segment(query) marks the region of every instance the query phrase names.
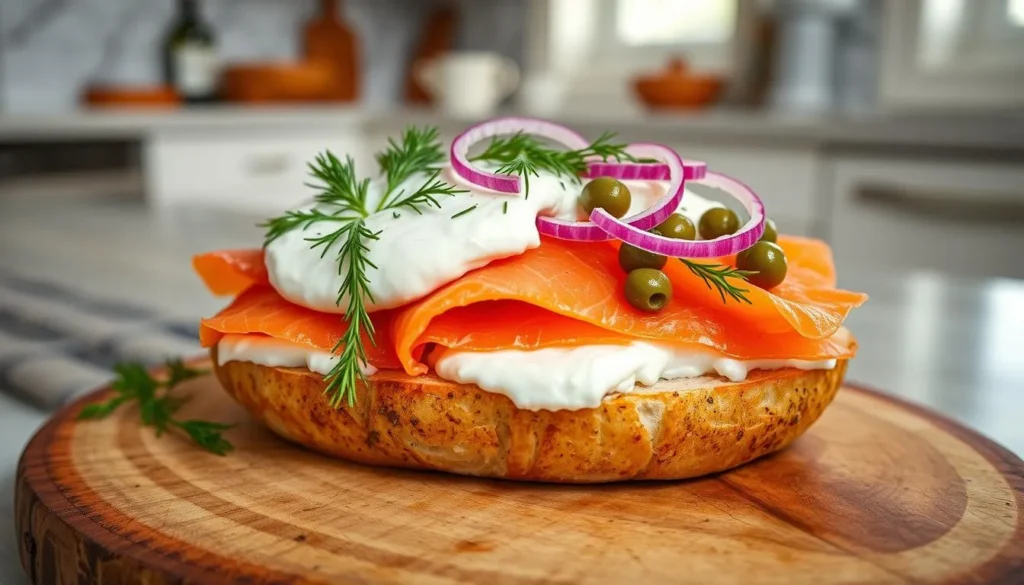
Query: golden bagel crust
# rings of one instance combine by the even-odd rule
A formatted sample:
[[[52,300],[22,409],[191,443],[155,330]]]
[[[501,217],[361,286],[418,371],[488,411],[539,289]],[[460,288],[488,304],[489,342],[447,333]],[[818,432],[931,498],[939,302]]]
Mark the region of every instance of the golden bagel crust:
[[[220,381],[229,394],[278,435],[324,454],[369,465],[439,470],[465,475],[569,483],[590,483],[637,479],[681,479],[727,470],[783,448],[807,430],[831,401],[843,378],[848,361],[841,359],[834,370],[802,370],[753,371],[744,382],[732,383],[716,376],[666,381],[630,393],[608,396],[598,408],[572,411],[532,411],[519,409],[505,396],[484,391],[477,386],[453,383],[431,376],[411,377],[400,371],[382,371],[370,378],[370,388],[360,388],[355,406],[333,409],[323,395],[323,377],[304,369],[267,367],[248,362],[230,362],[214,368]],[[213,363],[217,365],[216,348],[212,349]]]

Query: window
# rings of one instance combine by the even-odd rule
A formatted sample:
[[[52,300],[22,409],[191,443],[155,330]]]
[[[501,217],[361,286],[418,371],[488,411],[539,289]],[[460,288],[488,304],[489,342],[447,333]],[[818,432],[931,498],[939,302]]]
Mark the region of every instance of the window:
[[[918,62],[925,68],[949,68],[998,67],[1003,62],[1019,62],[1019,51],[1024,51],[1024,0],[927,0],[922,6],[918,34]]]
[[[634,74],[637,70],[662,67],[671,56],[682,55],[696,68],[722,70],[729,69],[739,12],[742,8],[738,0],[551,0],[544,2],[549,20],[547,30],[550,59],[555,69],[564,72],[573,71],[599,60],[606,74]]]
[[[657,45],[708,44],[723,44],[731,41],[736,19],[736,3],[731,0],[617,0],[615,14],[616,32],[620,41],[629,47]]]
[[[1024,0],[907,0],[885,3],[881,90],[882,104],[898,108],[1018,108],[1024,104],[1024,63],[1019,56],[1024,53]]]
[[[664,69],[674,57],[683,57],[693,70],[730,76],[736,67],[737,46],[753,27],[755,8],[753,0],[528,0],[532,23],[527,32],[527,45],[531,47],[527,65],[528,73],[552,77],[562,91],[563,103],[600,112],[616,108],[639,108],[632,80],[638,75]]]
[[[1024,0],[1010,0],[1007,5],[1006,17],[1008,21],[1017,27],[1024,27]]]

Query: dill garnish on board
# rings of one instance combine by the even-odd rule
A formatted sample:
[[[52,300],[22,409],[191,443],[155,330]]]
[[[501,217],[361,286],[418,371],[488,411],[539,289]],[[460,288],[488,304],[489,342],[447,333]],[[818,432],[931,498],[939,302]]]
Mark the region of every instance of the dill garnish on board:
[[[166,374],[159,378],[153,377],[141,363],[120,363],[114,369],[116,376],[110,387],[116,395],[106,401],[85,406],[78,415],[79,420],[106,418],[123,405],[137,402],[143,426],[154,427],[157,437],[168,431],[183,433],[203,449],[218,455],[226,455],[234,446],[221,435],[223,431],[230,429],[233,425],[190,419],[184,420],[174,416],[189,398],[173,395],[171,391],[187,380],[208,374],[210,370],[201,370],[190,368],[179,359],[166,362]]]

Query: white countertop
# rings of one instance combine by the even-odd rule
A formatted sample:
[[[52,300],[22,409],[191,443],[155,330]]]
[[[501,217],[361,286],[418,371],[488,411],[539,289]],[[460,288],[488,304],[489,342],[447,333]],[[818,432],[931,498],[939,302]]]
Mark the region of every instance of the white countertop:
[[[976,429],[1020,455],[1024,455],[1024,360],[1020,359],[1024,326],[1024,281],[953,279],[936,273],[852,274],[839,268],[841,286],[866,291],[872,296],[864,306],[854,311],[847,324],[859,339],[860,352],[851,364],[848,379],[925,406]],[[138,200],[71,198],[51,192],[0,197],[0,268],[69,286],[86,293],[153,307],[182,319],[197,319],[218,310],[225,301],[210,296],[191,272],[190,254],[210,249],[258,245],[257,217],[187,208],[149,212]],[[12,477],[20,450],[46,415],[0,394],[0,585],[25,583],[11,532]]]
[[[823,146],[875,146],[976,149],[1024,154],[1024,114],[973,116],[968,114],[919,116],[877,113],[854,116],[810,116],[754,111],[710,110],[701,112],[655,114],[635,111],[600,114],[568,111],[545,116],[589,133],[607,130],[626,135],[639,135],[651,140],[692,139],[755,140]],[[0,116],[0,144],[25,142],[124,139],[142,139],[155,132],[195,129],[222,129],[251,130],[274,128],[359,129],[392,132],[409,124],[433,124],[455,132],[478,119],[447,116],[425,109],[403,109],[387,111],[345,106],[253,107],[216,105],[179,110],[155,111],[111,111],[89,110],[42,116]],[[506,111],[499,115],[514,115],[522,112]]]

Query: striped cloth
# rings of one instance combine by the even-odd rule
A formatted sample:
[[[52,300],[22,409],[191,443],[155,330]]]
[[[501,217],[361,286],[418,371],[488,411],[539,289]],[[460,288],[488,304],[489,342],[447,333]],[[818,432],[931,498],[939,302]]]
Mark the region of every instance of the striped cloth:
[[[168,357],[191,356],[200,352],[196,324],[166,318],[149,308],[129,305],[122,302],[88,297],[59,286],[0,271],[0,391],[42,409],[54,409],[85,392],[107,383],[112,378],[111,369],[118,361],[137,361],[150,365],[161,363]]]

